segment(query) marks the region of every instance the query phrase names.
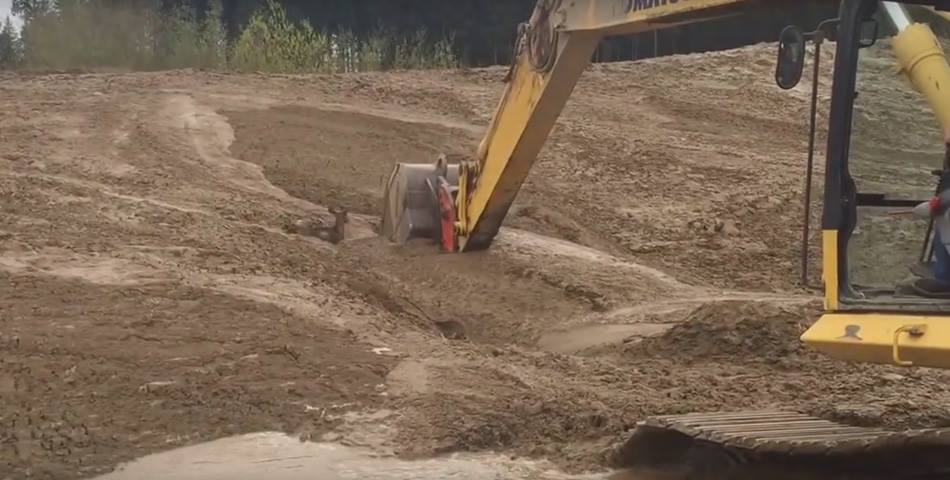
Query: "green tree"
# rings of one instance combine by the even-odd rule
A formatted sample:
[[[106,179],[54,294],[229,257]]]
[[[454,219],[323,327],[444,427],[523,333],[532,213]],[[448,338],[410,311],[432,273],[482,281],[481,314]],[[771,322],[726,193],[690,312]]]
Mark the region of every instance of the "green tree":
[[[13,12],[25,20],[21,35],[24,64],[50,68],[122,66],[138,69],[196,67],[270,71],[335,72],[397,68],[438,68],[511,63],[518,23],[528,18],[537,0],[78,0],[13,0]],[[835,16],[835,4],[803,0],[791,6],[750,11],[746,14],[605,41],[595,57],[602,61],[631,60],[661,55],[726,49],[766,41],[774,41],[782,27],[791,22],[811,29],[821,20]]]
[[[8,16],[0,29],[0,68],[11,68],[17,65],[20,61],[22,53],[22,49],[19,34],[13,25],[11,20]]]
[[[226,67],[227,59],[228,43],[224,24],[222,20],[223,16],[223,5],[221,0],[209,0],[201,26],[201,34],[199,46],[205,59],[205,66],[212,68]]]
[[[54,6],[54,0],[13,0],[12,5],[12,14],[19,16],[28,22],[38,16],[41,16],[52,11]]]

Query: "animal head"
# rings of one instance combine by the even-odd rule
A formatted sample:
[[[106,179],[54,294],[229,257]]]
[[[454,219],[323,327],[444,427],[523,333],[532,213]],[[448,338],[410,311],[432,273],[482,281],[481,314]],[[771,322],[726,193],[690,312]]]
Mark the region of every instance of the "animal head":
[[[333,215],[336,218],[337,222],[348,222],[348,213],[346,209],[339,207],[334,206],[328,208],[329,213]]]

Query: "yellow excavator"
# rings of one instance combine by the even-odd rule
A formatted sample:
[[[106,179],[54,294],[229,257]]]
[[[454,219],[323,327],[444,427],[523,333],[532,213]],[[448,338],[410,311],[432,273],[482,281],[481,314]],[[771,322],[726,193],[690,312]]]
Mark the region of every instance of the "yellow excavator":
[[[817,126],[817,91],[822,44],[832,41],[835,50],[825,166],[821,241],[825,313],[801,338],[806,344],[839,360],[950,369],[950,271],[940,271],[950,259],[950,213],[950,154],[944,132],[950,132],[950,65],[932,25],[950,20],[950,0],[883,2],[876,0],[840,0],[839,14],[809,33],[792,26],[781,32],[776,80],[780,88],[793,89],[802,79],[809,40],[815,53],[806,214],[807,218]],[[598,44],[605,36],[628,35],[787,5],[786,1],[758,0],[539,0],[529,21],[519,27],[516,55],[501,102],[473,158],[450,164],[444,156],[432,163],[396,165],[386,188],[381,235],[403,244],[414,238],[430,238],[448,252],[470,252],[488,248]],[[789,468],[767,470],[769,476],[799,468],[839,478],[864,478],[853,475],[874,474],[884,478],[914,478],[918,474],[950,479],[950,428],[899,432],[845,425],[794,412],[719,412],[648,418],[640,424],[621,452],[628,463],[646,465],[691,464],[692,476],[725,477],[739,465],[781,465]],[[869,128],[870,123],[885,122],[865,100],[879,90],[875,80],[902,70],[920,96],[896,99],[905,122]],[[919,274],[908,283],[882,279],[880,270],[906,270],[909,265]],[[907,232],[920,227],[925,241],[919,259],[908,249]],[[909,210],[923,213],[929,222],[915,221],[899,214]],[[890,241],[888,235],[896,236],[883,251],[872,247]],[[895,36],[882,35],[882,26],[894,30]],[[807,247],[803,256],[803,273],[808,264]],[[881,73],[881,66],[898,67]],[[809,237],[806,220],[805,248]]]

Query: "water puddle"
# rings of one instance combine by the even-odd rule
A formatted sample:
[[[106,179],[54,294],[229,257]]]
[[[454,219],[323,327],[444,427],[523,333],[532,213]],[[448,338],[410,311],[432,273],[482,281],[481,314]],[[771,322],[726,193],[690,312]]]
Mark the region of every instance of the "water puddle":
[[[624,474],[572,476],[557,472],[548,463],[523,460],[513,460],[506,456],[462,454],[427,460],[407,461],[375,454],[369,450],[324,443],[305,443],[282,434],[261,433],[223,439],[208,443],[148,456],[123,466],[115,472],[99,477],[93,480],[260,480],[440,480],[449,478],[459,480],[659,480],[655,477]]]

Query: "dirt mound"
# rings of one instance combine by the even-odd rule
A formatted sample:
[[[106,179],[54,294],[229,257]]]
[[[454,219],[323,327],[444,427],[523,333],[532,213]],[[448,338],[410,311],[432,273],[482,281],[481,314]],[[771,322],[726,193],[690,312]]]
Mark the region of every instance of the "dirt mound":
[[[604,465],[620,433],[632,427],[639,410],[634,397],[624,398],[629,389],[619,369],[614,365],[562,356],[529,352],[518,348],[494,349],[483,351],[462,348],[469,353],[466,360],[445,359],[449,364],[433,361],[416,366],[426,380],[425,387],[402,392],[395,402],[402,414],[397,423],[400,432],[394,441],[402,456],[415,457],[461,451],[511,451],[519,455],[559,459],[562,465],[580,470]],[[572,375],[580,375],[588,380],[576,379]]]
[[[627,352],[630,356],[642,358],[667,358],[683,362],[704,362],[713,359],[737,363],[750,362],[782,362],[807,352],[807,348],[799,341],[799,337],[816,318],[819,305],[803,306],[780,305],[765,301],[726,301],[709,303],[698,308],[681,323],[659,336],[645,339],[640,343],[627,348]]]

